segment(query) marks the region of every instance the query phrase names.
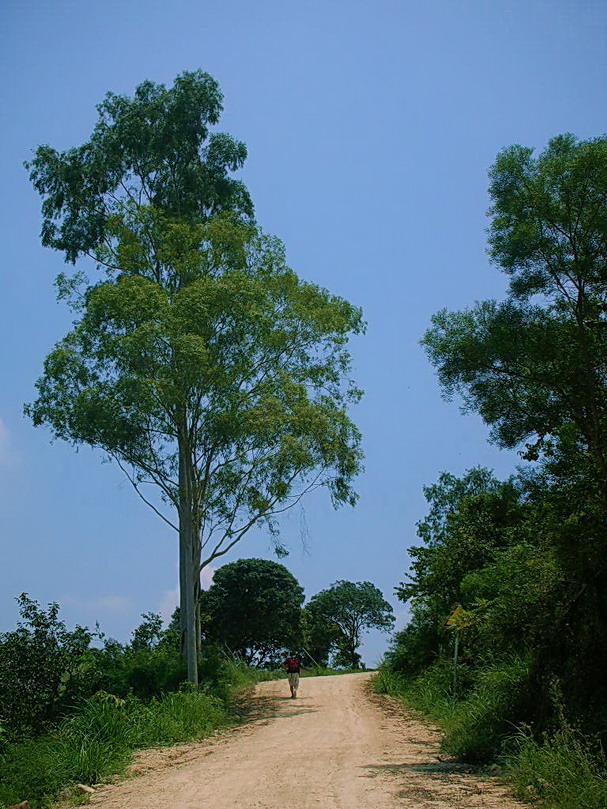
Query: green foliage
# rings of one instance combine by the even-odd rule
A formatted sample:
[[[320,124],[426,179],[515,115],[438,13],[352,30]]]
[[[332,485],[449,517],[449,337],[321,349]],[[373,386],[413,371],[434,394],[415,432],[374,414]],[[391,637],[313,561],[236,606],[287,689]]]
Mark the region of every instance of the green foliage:
[[[27,798],[30,805],[35,808],[48,806],[51,802],[66,785],[72,783],[73,773],[78,769],[77,760],[87,757],[87,751],[82,745],[69,752],[65,744],[60,744],[54,739],[47,736],[10,746],[0,760],[0,807],[4,808],[18,803]],[[112,750],[105,748],[100,751],[100,760],[107,761],[109,767],[118,769],[123,763],[123,756],[116,756]],[[76,761],[76,766],[72,766],[72,761]],[[86,768],[90,773],[90,766]]]
[[[512,293],[525,299],[538,294],[554,295],[557,279],[566,289],[572,282],[572,278],[582,269],[590,291],[604,292],[605,246],[607,242],[607,213],[604,196],[607,185],[607,140],[604,136],[580,142],[571,133],[552,138],[543,153],[534,159],[532,149],[516,145],[502,150],[490,172],[490,194],[493,202],[489,244],[491,256],[498,266],[512,278]]]
[[[198,524],[210,549],[201,565],[224,553],[255,523],[274,527],[272,515],[312,487],[327,485],[336,503],[355,501],[349,482],[360,466],[359,433],[344,413],[346,404],[359,398],[356,389],[342,389],[341,378],[350,361],[343,348],[348,332],[362,330],[360,312],[346,302],[300,280],[286,267],[281,248],[261,235],[247,243],[245,266],[205,268],[205,261],[217,246],[214,242],[204,253],[197,243],[191,261],[198,260],[197,277],[175,291],[143,273],[124,273],[89,290],[82,319],[46,359],[44,376],[37,382],[38,400],[26,409],[36,424],[48,424],[56,437],[100,447],[127,468],[134,484],[157,482],[166,500],[178,508],[180,489],[174,475],[179,461],[178,414],[183,414],[188,430],[188,448]],[[232,240],[240,239],[240,229],[231,227]],[[149,258],[149,276],[155,266]]]
[[[452,694],[452,667],[448,660],[439,660],[416,675],[407,675],[391,668],[390,664],[384,661],[372,681],[372,687],[376,693],[385,694],[397,699],[401,699],[406,705],[427,715],[444,730],[457,713],[458,705]],[[460,693],[468,693],[472,685],[468,676]]]
[[[413,602],[411,610],[411,617],[406,627],[395,634],[390,647],[385,657],[385,663],[392,672],[412,676],[418,674],[433,663],[437,658],[444,631],[437,621],[435,610],[424,601],[420,599]]]
[[[140,709],[133,733],[133,742],[136,747],[147,747],[173,744],[207,736],[216,728],[226,723],[227,719],[224,704],[216,697],[205,693],[187,692],[173,692],[159,701],[154,700]]]
[[[453,627],[446,624],[456,607],[467,617],[459,632],[458,684],[465,689],[466,678],[481,684],[483,672],[508,670],[509,660],[526,657],[531,649],[537,662],[534,674],[528,685],[532,692],[527,719],[546,727],[553,712],[545,684],[558,672],[569,709],[589,722],[591,715],[601,716],[607,697],[599,669],[605,662],[605,598],[597,597],[602,567],[590,572],[581,551],[591,552],[601,520],[582,481],[558,476],[545,464],[533,474],[523,474],[503,484],[485,475],[484,490],[476,488],[470,493],[470,472],[459,481],[443,475],[437,485],[426,490],[431,502],[430,516],[419,525],[426,546],[410,551],[414,560],[409,581],[399,587],[400,598],[413,597],[411,623],[397,635],[385,662],[391,670],[411,678],[438,660],[453,668]],[[517,705],[497,701],[485,713],[481,691],[475,711],[486,720],[488,737],[493,738],[496,726],[505,734],[512,723],[517,723]],[[490,746],[477,728],[470,733],[484,749]],[[504,710],[502,726],[493,710]],[[590,511],[592,520],[583,514]]]
[[[147,613],[142,616],[142,623],[133,631],[131,643],[124,645],[112,639],[105,639],[102,649],[91,649],[92,666],[89,675],[90,689],[89,694],[102,691],[124,698],[133,695],[145,701],[160,697],[168,692],[175,691],[186,678],[186,670],[180,654],[178,638],[175,637],[174,626],[162,631],[162,620],[159,614]]]
[[[205,689],[222,700],[226,706],[230,707],[232,698],[259,682],[276,679],[275,672],[250,667],[245,663],[226,656],[224,652],[212,645],[204,645],[202,651],[201,664],[200,668],[202,681]]]
[[[528,729],[521,729],[511,740],[511,751],[508,757],[508,770],[513,782],[517,796],[525,800],[531,801],[542,809],[605,809],[607,805],[607,760],[602,748],[598,742],[565,725],[552,735],[545,735],[539,742]]]
[[[180,626],[190,681],[197,684],[199,572],[206,564],[226,553],[255,525],[277,534],[277,516],[313,489],[325,486],[335,505],[356,502],[352,482],[361,467],[360,435],[346,411],[362,394],[348,378],[350,367],[347,339],[365,330],[360,310],[315,285],[301,281],[287,265],[283,245],[254,227],[250,198],[241,183],[228,176],[242,166],[247,153],[243,145],[222,134],[208,134],[221,113],[221,93],[212,77],[199,71],[178,76],[172,89],[144,81],[131,99],[110,94],[98,108],[99,120],[88,143],[62,153],[44,145],[29,165],[31,179],[43,198],[42,243],[64,252],[68,262],[87,254],[106,270],[106,280],[92,286],[84,275],[58,277],[58,291],[81,314],[73,329],[47,357],[36,400],[25,408],[35,425],[48,425],[55,437],[100,448],[119,464],[144,501],[180,534]],[[157,497],[142,494],[143,483],[155,485]],[[165,507],[174,508],[177,518],[165,514]]]
[[[360,646],[362,632],[372,628],[388,631],[392,628],[395,620],[390,604],[386,602],[380,590],[370,582],[352,582],[341,580],[334,583],[327,589],[315,595],[306,606],[307,618],[312,627],[319,624],[328,627],[333,627],[336,631],[332,639],[332,648],[335,652],[335,665],[357,669],[360,665],[360,656],[356,650]]]
[[[607,392],[604,382],[607,358],[604,340],[604,313],[607,309],[607,215],[604,202],[607,191],[607,138],[578,142],[571,134],[554,138],[536,160],[530,149],[514,146],[500,153],[490,173],[493,218],[490,233],[490,253],[500,268],[510,276],[510,293],[505,303],[485,302],[468,311],[437,314],[423,340],[447,396],[457,391],[463,397],[466,408],[478,412],[492,428],[495,440],[506,447],[529,441],[528,450],[535,459],[555,445],[568,444],[572,428],[580,451],[588,451],[595,473],[604,488],[607,484],[607,466],[604,453]]]
[[[217,83],[211,76],[199,70],[178,75],[172,88],[146,81],[137,87],[133,98],[109,93],[98,107],[99,118],[89,142],[61,153],[47,145],[38,147],[34,159],[27,165],[32,182],[43,198],[42,244],[64,252],[67,260],[73,263],[81,255],[100,250],[113,236],[113,217],[131,200],[164,211],[172,220],[202,221],[224,210],[232,210],[243,216],[252,216],[252,204],[244,185],[228,176],[243,165],[246,158],[246,147],[226,134],[210,133],[209,128],[218,123],[222,108],[222,96]]]
[[[162,636],[162,618],[159,614],[147,613],[142,615],[143,621],[133,632],[130,646],[133,651],[152,651]]]
[[[317,667],[324,668],[328,666],[331,653],[336,647],[340,634],[338,627],[332,621],[327,621],[320,611],[306,605],[302,611],[302,625],[303,639],[302,646],[307,656]]]
[[[484,761],[510,746],[510,764],[521,796],[549,807],[606,806],[605,761],[598,744],[605,739],[607,700],[604,672],[607,661],[607,575],[604,562],[607,549],[607,353],[606,348],[607,274],[607,137],[581,142],[567,134],[553,139],[539,156],[518,145],[502,151],[490,172],[492,204],[489,253],[511,282],[504,302],[486,301],[459,312],[439,312],[422,340],[447,398],[460,395],[465,409],[479,413],[491,429],[492,439],[502,447],[520,447],[522,458],[533,463],[503,483],[484,470],[472,470],[460,479],[445,474],[425,491],[430,507],[428,517],[417,526],[423,546],[411,549],[411,574],[398,590],[399,598],[412,601],[412,621],[396,638],[378,688],[403,691],[407,700],[436,716],[446,733],[445,750],[469,761]],[[449,697],[448,671],[458,674],[458,700]],[[451,633],[457,633],[459,657],[455,670]],[[559,681],[559,702],[550,697],[550,683]],[[571,729],[564,716],[572,717],[587,736]]]
[[[514,650],[526,648],[547,649],[563,624],[565,605],[563,596],[571,590],[565,572],[561,569],[553,552],[548,548],[542,548],[522,540],[513,546],[496,551],[490,564],[466,575],[461,582],[462,603],[478,605],[473,614],[476,621],[465,631],[467,648],[483,655],[506,655]]]
[[[90,640],[94,636],[103,641],[103,634],[79,627],[70,632],[59,618],[59,606],[53,603],[45,610],[23,593],[19,598],[21,618],[16,630],[0,636],[0,703],[3,707],[2,730],[0,737],[0,751],[6,742],[40,734],[74,711],[83,700],[98,692],[105,692],[123,698],[133,695],[147,701],[177,689],[185,679],[185,669],[178,650],[168,633],[161,631],[161,618],[151,613],[143,616],[143,622],[134,630],[131,644],[124,645],[107,638],[101,648],[90,647]]]
[[[94,784],[119,772],[129,761],[133,750],[146,747],[168,745],[205,737],[230,720],[224,703],[216,697],[206,693],[192,691],[171,694],[161,700],[153,700],[146,705],[132,696],[127,700],[107,699],[102,695],[88,699],[76,714],[63,721],[57,730],[38,739],[10,745],[0,759],[0,808],[27,799],[33,807],[45,805],[64,788],[79,783]]]
[[[99,689],[124,698],[131,694],[145,700],[176,690],[186,678],[186,671],[178,649],[164,644],[158,644],[152,649],[135,648],[131,645],[123,646],[111,640],[100,650],[93,650],[93,665],[91,669],[91,678],[92,694]]]
[[[428,516],[417,524],[417,532],[425,545],[408,549],[413,562],[407,580],[397,588],[397,596],[404,601],[411,600],[411,618],[407,627],[397,634],[388,657],[389,664],[397,671],[415,675],[436,660],[442,649],[450,648],[453,628],[446,625],[457,605],[467,613],[466,627],[461,633],[463,653],[485,656],[498,650],[508,653],[519,647],[521,625],[516,623],[513,638],[501,628],[517,610],[531,613],[526,591],[518,592],[522,581],[514,575],[516,569],[513,560],[518,552],[526,510],[521,482],[513,478],[502,484],[487,469],[475,468],[466,472],[461,480],[443,472],[436,484],[423,489],[430,506]],[[509,596],[500,597],[501,588],[508,591]],[[542,595],[540,590],[533,593],[537,600]],[[521,561],[523,579],[527,569]]]
[[[84,627],[76,627],[71,633],[58,617],[59,607],[56,603],[49,604],[46,610],[24,593],[18,599],[21,619],[14,631],[0,634],[0,704],[2,708],[3,735],[13,738],[39,733],[86,691],[91,664],[89,646],[92,634]]]
[[[424,493],[430,506],[428,516],[417,524],[417,533],[425,545],[407,549],[412,559],[410,581],[402,583],[396,591],[402,601],[423,599],[425,613],[438,624],[443,624],[457,604],[463,601],[461,585],[465,576],[490,562],[496,551],[509,543],[512,530],[521,520],[520,489],[512,479],[504,483],[497,481],[490,471],[480,468],[470,469],[461,479],[446,473],[441,474],[436,484],[424,488]]]
[[[242,559],[223,566],[215,572],[212,586],[200,596],[201,627],[205,640],[217,643],[248,665],[265,666],[277,665],[288,647],[300,645],[301,639],[301,607],[305,593],[295,578],[283,565],[269,560],[257,559]]]

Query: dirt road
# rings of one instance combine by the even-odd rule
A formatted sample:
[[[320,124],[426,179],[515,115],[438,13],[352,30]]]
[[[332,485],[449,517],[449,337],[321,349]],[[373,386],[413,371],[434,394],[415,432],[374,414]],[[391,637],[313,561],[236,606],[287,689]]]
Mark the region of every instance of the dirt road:
[[[468,773],[463,766],[439,760],[438,733],[413,717],[403,716],[402,708],[388,698],[371,694],[366,673],[339,676],[302,679],[297,700],[290,700],[286,681],[262,683],[256,689],[253,720],[248,724],[204,742],[161,751],[148,751],[139,755],[134,766],[139,777],[99,790],[91,797],[91,805],[103,809],[280,809],[290,805],[299,809],[451,809],[520,809],[497,778]]]

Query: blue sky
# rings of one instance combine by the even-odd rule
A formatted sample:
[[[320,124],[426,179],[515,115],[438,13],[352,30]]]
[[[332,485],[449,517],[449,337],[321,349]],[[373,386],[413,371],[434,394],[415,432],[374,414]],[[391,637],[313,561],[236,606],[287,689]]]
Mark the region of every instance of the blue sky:
[[[353,414],[364,435],[366,470],[358,482],[358,507],[334,512],[325,497],[315,496],[283,522],[284,539],[292,551],[286,563],[310,596],[337,579],[373,580],[403,618],[403,608],[392,596],[407,567],[406,548],[415,542],[415,524],[426,512],[421,489],[445,470],[458,474],[477,464],[491,466],[501,477],[513,470],[519,458],[486,444],[487,432],[477,416],[461,416],[456,403],[444,403],[419,342],[433,312],[504,294],[505,278],[486,259],[487,170],[500,149],[515,142],[541,149],[550,137],[568,130],[583,139],[606,132],[607,4],[592,0],[412,0],[208,1],[107,0],[103,2],[1,0],[0,66],[4,79],[2,93],[0,234],[4,251],[0,279],[0,631],[13,628],[17,614],[14,597],[24,590],[40,602],[59,601],[67,623],[100,624],[107,633],[125,641],[143,612],[173,609],[177,582],[177,536],[140,502],[118,470],[90,449],[50,443],[48,432],[34,429],[22,415],[23,402],[31,401],[45,355],[70,326],[70,314],[54,300],[53,279],[62,268],[62,256],[39,246],[40,202],[21,165],[42,142],[63,149],[87,140],[96,119],[95,106],[108,90],[129,95],[144,78],[168,84],[182,71],[201,68],[218,79],[226,100],[219,128],[246,142],[250,155],[242,175],[252,195],[261,227],[285,241],[290,264],[298,273],[363,307],[369,331],[353,343],[354,377],[367,394]],[[252,534],[224,559],[270,555],[268,537]],[[363,651],[368,663],[377,661],[386,639],[371,635]]]

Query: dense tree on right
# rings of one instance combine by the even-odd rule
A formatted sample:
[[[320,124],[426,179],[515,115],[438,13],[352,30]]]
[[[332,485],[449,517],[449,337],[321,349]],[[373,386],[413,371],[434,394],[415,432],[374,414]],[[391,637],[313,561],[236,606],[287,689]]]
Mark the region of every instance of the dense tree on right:
[[[466,311],[438,313],[423,340],[446,397],[459,393],[467,410],[478,412],[491,429],[492,438],[500,447],[519,447],[524,459],[538,463],[527,472],[529,499],[551,504],[542,508],[541,534],[551,525],[549,543],[567,574],[567,631],[573,620],[576,638],[596,619],[599,630],[587,633],[593,649],[607,617],[600,595],[604,591],[607,521],[607,137],[581,141],[568,134],[554,138],[537,158],[532,149],[514,145],[500,153],[490,171],[491,220],[488,251],[495,265],[510,277],[509,291],[503,302],[485,301]]]
[[[466,409],[478,412],[492,429],[493,439],[502,446],[513,447],[526,443],[528,457],[550,456],[560,448],[575,447],[586,454],[606,492],[607,470],[605,439],[607,424],[607,390],[605,384],[607,365],[607,184],[607,138],[578,142],[571,134],[553,138],[544,152],[534,159],[533,150],[516,145],[501,152],[490,172],[490,195],[492,200],[489,253],[494,263],[510,277],[509,293],[503,302],[487,301],[461,312],[438,312],[423,340],[446,395],[461,394]]]
[[[527,463],[508,481],[498,482],[488,470],[471,469],[461,479],[443,472],[436,484],[425,488],[430,513],[418,525],[419,546],[410,549],[413,564],[396,594],[411,607],[411,623],[395,637],[387,665],[410,679],[422,675],[424,688],[437,690],[435,704],[451,689],[457,673],[459,709],[445,744],[450,753],[472,760],[487,760],[498,753],[517,725],[531,728],[537,740],[570,722],[590,733],[603,733],[607,723],[607,692],[603,680],[607,661],[607,399],[607,136],[581,142],[569,134],[553,138],[541,155],[519,145],[502,150],[490,171],[489,254],[495,266],[510,278],[504,301],[483,301],[462,311],[436,313],[422,343],[436,369],[445,399],[458,396],[465,412],[477,412],[491,429],[491,440],[501,447],[516,448]]]

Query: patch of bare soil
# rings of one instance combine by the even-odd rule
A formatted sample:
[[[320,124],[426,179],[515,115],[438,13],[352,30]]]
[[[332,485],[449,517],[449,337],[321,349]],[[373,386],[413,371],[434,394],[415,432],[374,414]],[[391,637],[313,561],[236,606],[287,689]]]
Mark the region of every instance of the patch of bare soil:
[[[302,679],[297,700],[290,700],[286,680],[257,685],[249,723],[201,742],[162,750],[144,751],[136,756],[130,772],[138,777],[97,789],[89,804],[102,809],[232,809],[235,805],[251,809],[281,809],[291,804],[301,809],[520,809],[522,805],[511,798],[498,776],[474,771],[439,756],[440,733],[414,715],[404,714],[402,706],[389,698],[372,694],[368,686],[369,673]]]

